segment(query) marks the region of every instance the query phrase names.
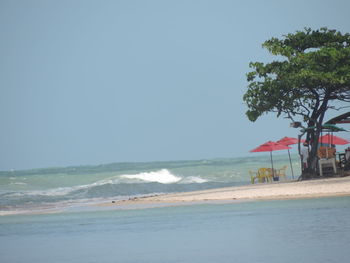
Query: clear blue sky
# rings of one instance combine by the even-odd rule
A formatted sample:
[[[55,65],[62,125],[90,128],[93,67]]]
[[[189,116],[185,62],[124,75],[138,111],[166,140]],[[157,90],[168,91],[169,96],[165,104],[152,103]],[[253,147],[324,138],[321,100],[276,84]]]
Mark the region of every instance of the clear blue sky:
[[[314,0],[274,1],[247,0],[243,1],[206,0],[109,0],[96,1],[86,0],[0,0],[0,170],[107,163],[111,162],[181,160],[252,155],[248,151],[269,140],[277,140],[284,136],[297,136],[298,130],[289,128],[289,120],[276,118],[272,113],[252,124],[245,116],[246,107],[241,99],[247,87],[246,76],[249,61],[269,61],[274,58],[260,46],[266,40],[309,27],[316,29],[324,26],[344,32],[350,32],[350,1],[335,0],[331,1]]]

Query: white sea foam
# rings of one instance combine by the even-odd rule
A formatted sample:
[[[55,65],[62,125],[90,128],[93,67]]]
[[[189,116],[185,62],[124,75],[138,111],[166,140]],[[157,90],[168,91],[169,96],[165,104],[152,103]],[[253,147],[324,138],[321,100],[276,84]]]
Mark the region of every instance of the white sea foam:
[[[168,170],[166,169],[156,171],[152,172],[145,172],[136,174],[128,175],[122,175],[121,178],[131,179],[135,179],[148,182],[156,182],[164,184],[168,184],[180,182],[182,178],[174,175]]]
[[[63,196],[68,195],[77,191],[86,190],[93,189],[91,188],[107,185],[113,185],[121,183],[150,183],[154,182],[162,184],[168,184],[179,183],[183,184],[198,183],[204,183],[209,181],[197,176],[182,177],[172,174],[169,170],[165,169],[161,169],[161,170],[132,174],[116,175],[112,177],[97,181],[93,183],[89,184],[79,185],[68,187],[60,187],[42,190],[34,190],[19,192],[14,192],[6,194],[9,197],[34,196]]]
[[[61,187],[44,190],[35,190],[24,192],[17,192],[9,194],[7,195],[11,197],[20,196],[63,196],[71,193],[75,191],[87,189],[108,184],[113,184],[117,182],[117,180],[112,178],[108,178],[110,179],[101,180],[90,184],[80,185],[69,187]]]
[[[197,176],[192,176],[184,178],[181,182],[184,183],[205,183],[209,181],[207,180]]]

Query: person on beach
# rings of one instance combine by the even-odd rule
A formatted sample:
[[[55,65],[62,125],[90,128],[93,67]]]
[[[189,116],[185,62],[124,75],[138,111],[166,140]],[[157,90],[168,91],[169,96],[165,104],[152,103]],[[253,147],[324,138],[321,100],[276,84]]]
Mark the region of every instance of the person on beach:
[[[304,142],[303,144],[303,148],[301,150],[301,155],[303,166],[303,170],[307,169],[308,168],[307,159],[308,161],[309,151],[309,147],[308,142]]]

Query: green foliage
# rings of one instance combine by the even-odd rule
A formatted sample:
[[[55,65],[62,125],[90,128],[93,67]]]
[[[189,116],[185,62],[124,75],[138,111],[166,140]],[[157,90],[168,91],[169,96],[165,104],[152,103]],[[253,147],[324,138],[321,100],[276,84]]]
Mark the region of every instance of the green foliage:
[[[276,112],[278,117],[282,114],[292,119],[296,116],[300,117],[311,125],[321,123],[326,110],[333,107],[331,103],[338,100],[343,101],[350,101],[350,35],[341,33],[335,30],[330,30],[326,28],[322,28],[318,30],[312,30],[307,28],[293,34],[289,34],[280,39],[272,38],[261,45],[278,58],[270,63],[251,62],[250,66],[254,71],[247,73],[248,88],[243,98],[248,107],[246,114],[250,121],[254,121],[264,114],[270,112]]]

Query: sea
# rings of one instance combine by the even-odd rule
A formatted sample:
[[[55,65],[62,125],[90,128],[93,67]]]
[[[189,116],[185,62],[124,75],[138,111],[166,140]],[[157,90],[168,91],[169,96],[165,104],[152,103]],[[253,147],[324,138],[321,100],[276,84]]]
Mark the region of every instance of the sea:
[[[256,155],[247,157],[186,161],[153,162],[131,163],[115,163],[92,166],[84,166],[49,168],[25,170],[0,171],[0,215],[31,212],[46,212],[58,210],[71,210],[89,204],[110,201],[126,200],[131,198],[152,195],[181,192],[250,184],[250,178],[249,171],[255,171],[260,167],[271,167],[270,155]],[[274,168],[280,168],[287,164],[288,167],[287,174],[288,178],[293,179],[288,154],[273,155],[273,162]],[[300,174],[300,164],[298,156],[292,156],[293,173],[296,179]]]
[[[124,200],[137,196],[141,196],[249,184],[249,171],[269,164],[269,155],[256,157],[189,161],[139,163],[118,163],[105,165],[39,169],[24,171],[7,171],[0,174],[1,211],[0,222],[0,262],[9,263],[35,262],[110,263],[131,263],[198,262],[202,263],[217,262],[287,262],[348,262],[350,255],[349,247],[350,241],[350,197],[317,198],[311,199],[192,204],[181,206],[176,206],[130,209],[107,209],[89,205],[109,200]],[[289,159],[282,155],[275,155],[274,160],[274,167],[288,165]],[[295,155],[292,159],[295,178],[300,172],[299,161]],[[287,172],[289,179],[293,179],[290,168]]]

